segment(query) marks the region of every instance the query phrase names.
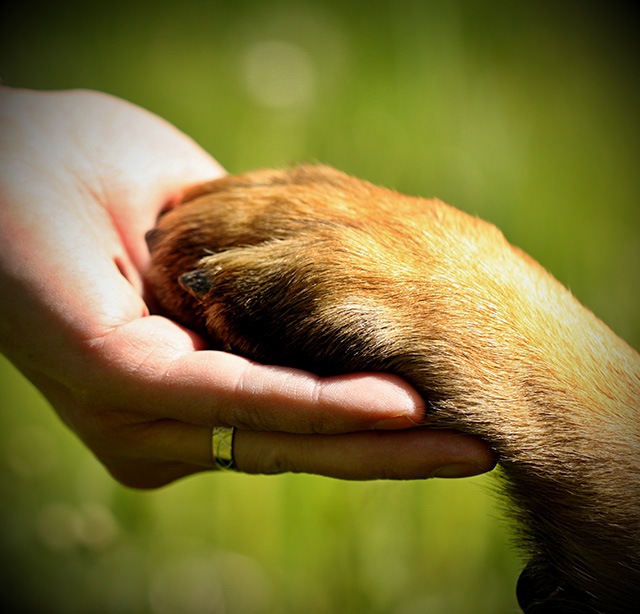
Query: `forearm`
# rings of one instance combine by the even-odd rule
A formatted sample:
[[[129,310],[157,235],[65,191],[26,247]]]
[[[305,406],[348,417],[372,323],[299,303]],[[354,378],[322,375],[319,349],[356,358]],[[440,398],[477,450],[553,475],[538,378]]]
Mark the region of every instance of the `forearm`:
[[[637,593],[637,574],[640,570],[637,537],[640,532],[640,514],[636,505],[640,498],[640,356],[555,281],[538,267],[527,264],[539,292],[518,294],[530,304],[529,313],[537,319],[522,318],[527,330],[521,333],[528,341],[529,349],[514,376],[521,385],[520,403],[503,410],[508,416],[491,424],[508,490],[516,506],[516,516],[522,521],[523,541],[534,556],[523,576],[519,591],[524,605],[529,598],[540,599],[547,591],[558,590],[570,601],[580,602],[582,595],[595,594],[598,600],[621,612]]]

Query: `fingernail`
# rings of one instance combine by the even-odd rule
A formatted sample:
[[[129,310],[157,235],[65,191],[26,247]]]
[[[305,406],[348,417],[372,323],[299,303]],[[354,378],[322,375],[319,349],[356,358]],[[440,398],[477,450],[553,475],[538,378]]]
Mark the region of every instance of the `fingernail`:
[[[463,462],[457,463],[440,467],[433,472],[432,477],[443,478],[460,478],[473,476],[485,472],[482,468],[472,463],[466,463]]]
[[[372,429],[379,430],[393,430],[404,429],[418,426],[420,425],[407,415],[400,415],[378,421],[372,427]]]

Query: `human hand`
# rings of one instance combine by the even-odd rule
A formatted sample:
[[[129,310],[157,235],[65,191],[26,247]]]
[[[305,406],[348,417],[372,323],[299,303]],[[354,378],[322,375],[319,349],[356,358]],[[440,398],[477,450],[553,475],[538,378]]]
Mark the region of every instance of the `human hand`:
[[[143,236],[163,209],[180,200],[184,186],[223,175],[223,169],[187,137],[156,116],[110,96],[89,92],[30,92],[1,87],[0,92],[0,272],[0,348],[47,398],[65,423],[82,439],[118,481],[133,487],[154,488],[198,471],[212,469],[211,430],[214,426],[236,426],[235,461],[240,470],[254,473],[307,472],[352,479],[432,477],[438,469],[441,476],[470,475],[491,469],[495,461],[489,449],[477,439],[454,432],[404,428],[420,422],[424,402],[405,382],[393,376],[364,374],[322,378],[297,370],[260,365],[228,353],[207,350],[206,342],[195,333],[154,312],[145,276],[150,260]]]

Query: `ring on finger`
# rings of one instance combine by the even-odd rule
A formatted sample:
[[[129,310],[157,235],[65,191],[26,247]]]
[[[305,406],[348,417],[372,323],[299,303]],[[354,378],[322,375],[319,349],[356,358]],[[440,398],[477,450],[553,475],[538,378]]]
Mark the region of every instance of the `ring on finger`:
[[[218,470],[225,471],[235,471],[237,468],[235,464],[233,449],[235,434],[235,427],[227,427],[220,426],[212,428],[212,457],[214,465]]]

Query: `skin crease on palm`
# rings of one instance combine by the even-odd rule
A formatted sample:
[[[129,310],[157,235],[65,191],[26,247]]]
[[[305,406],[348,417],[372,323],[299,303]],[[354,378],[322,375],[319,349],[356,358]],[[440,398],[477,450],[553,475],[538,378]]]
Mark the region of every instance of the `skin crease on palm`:
[[[143,234],[153,227],[160,212],[180,201],[183,190],[193,184],[225,175],[225,171],[193,141],[160,118],[117,98],[94,92],[37,92],[0,87],[0,289],[3,299],[0,315],[0,349],[49,401],[59,415],[119,481],[136,488],[155,488],[193,473],[212,469],[210,439],[212,426],[237,426],[235,457],[240,470],[252,473],[307,472],[348,479],[458,477],[489,471],[495,464],[494,454],[480,440],[460,433],[413,428],[423,417],[423,400],[409,385],[395,376],[365,373],[323,378],[295,369],[261,365],[227,353],[208,350],[206,342],[195,333],[155,313],[145,276],[150,260]]]

